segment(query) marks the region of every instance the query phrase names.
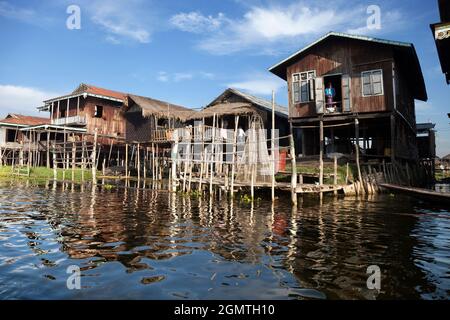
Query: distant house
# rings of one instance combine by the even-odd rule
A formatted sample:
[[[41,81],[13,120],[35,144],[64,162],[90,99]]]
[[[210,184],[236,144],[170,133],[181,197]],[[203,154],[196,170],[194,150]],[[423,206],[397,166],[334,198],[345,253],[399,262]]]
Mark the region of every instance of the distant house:
[[[436,125],[432,123],[421,123],[417,125],[417,141],[419,156],[420,159],[427,159],[432,160],[436,158],[436,135],[434,130]]]
[[[13,114],[12,113],[7,115],[4,119],[0,120],[0,159],[3,164],[11,164],[13,156],[19,158],[19,154],[20,150],[25,151],[36,148],[34,142],[37,141],[43,142],[47,139],[46,135],[31,135],[28,133],[21,130],[30,126],[45,125],[50,123],[50,119],[46,118]],[[33,142],[30,146],[29,142]]]
[[[413,44],[331,32],[270,68],[271,72],[288,82],[289,116],[292,127],[302,129],[302,155],[318,155],[320,149],[319,128],[322,121],[324,129],[324,147],[327,152],[349,154],[354,153],[356,136],[360,136],[358,143],[362,153],[366,158],[414,160],[418,158],[416,133],[415,99],[427,101],[427,93],[419,61]]]
[[[171,139],[170,133],[176,128],[182,127],[184,123],[195,111],[187,108],[151,98],[134,95],[127,95],[122,109],[126,124],[126,137],[127,141],[142,142],[159,141],[157,142],[168,141]]]
[[[189,109],[146,97],[142,97],[85,84],[81,84],[72,93],[44,101],[44,106],[39,108],[42,111],[50,111],[51,125],[63,128],[76,128],[88,134],[94,134],[95,128],[102,137],[99,141],[103,144],[110,144],[114,141],[131,141],[142,142],[151,140],[150,131],[158,129],[149,115],[155,115],[161,118],[167,117],[171,118],[182,112],[188,111]]]
[[[442,71],[445,75],[448,84],[450,84],[450,26],[450,1],[446,0],[438,0],[441,22],[431,25],[432,30],[441,65]]]
[[[241,91],[233,88],[228,88],[204,108],[199,112],[194,114],[189,118],[198,120],[205,119],[205,124],[212,124],[212,119],[215,114],[220,120],[219,126],[225,129],[230,129],[234,130],[236,125],[235,120],[239,120],[238,128],[246,131],[250,126],[252,120],[258,119],[262,123],[262,128],[268,130],[270,137],[270,130],[272,127],[272,102]],[[279,130],[279,136],[282,137],[289,134],[289,124],[288,119],[289,117],[288,108],[275,103],[275,128]]]

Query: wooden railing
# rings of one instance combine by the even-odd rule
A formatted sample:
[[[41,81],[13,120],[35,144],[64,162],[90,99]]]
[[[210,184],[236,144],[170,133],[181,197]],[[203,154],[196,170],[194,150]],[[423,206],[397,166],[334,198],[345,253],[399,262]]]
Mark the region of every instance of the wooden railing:
[[[75,116],[67,117],[53,119],[52,122],[53,125],[85,125],[86,123],[86,119],[84,116],[80,116],[79,115]]]

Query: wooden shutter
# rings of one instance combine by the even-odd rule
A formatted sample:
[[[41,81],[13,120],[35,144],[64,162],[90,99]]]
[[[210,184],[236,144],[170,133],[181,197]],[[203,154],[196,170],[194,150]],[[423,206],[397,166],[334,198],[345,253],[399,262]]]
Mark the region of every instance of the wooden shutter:
[[[371,77],[371,73],[369,72],[365,72],[363,73],[362,74],[363,95],[365,96],[368,96],[372,95]]]
[[[324,112],[324,107],[325,101],[324,97],[323,78],[321,77],[316,77],[315,80],[315,94],[316,108],[316,112],[319,114],[323,114]]]
[[[349,75],[346,74],[342,76],[342,83],[343,103],[343,112],[350,112],[351,110],[351,89],[350,91],[351,83],[351,79]]]
[[[309,95],[310,101],[315,101],[315,83],[314,78],[312,78],[308,80],[309,91]]]

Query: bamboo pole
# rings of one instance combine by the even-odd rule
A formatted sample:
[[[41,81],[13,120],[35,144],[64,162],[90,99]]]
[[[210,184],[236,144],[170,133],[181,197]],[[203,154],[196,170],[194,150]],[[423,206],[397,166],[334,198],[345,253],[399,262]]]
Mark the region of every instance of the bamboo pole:
[[[237,153],[237,136],[239,119],[239,115],[238,115],[236,116],[235,117],[235,127],[233,139],[233,144],[232,163],[231,182],[231,198],[235,197],[234,196],[234,191],[235,173],[235,169],[237,156],[236,151]]]
[[[140,150],[140,143],[138,143],[137,148],[137,154],[136,152],[137,162],[136,160],[137,164],[138,180],[140,180],[141,174],[141,167]]]
[[[94,142],[92,154],[92,174],[93,184],[96,185],[97,183],[97,153],[97,148],[98,134],[98,130],[99,129],[95,128],[94,138]]]
[[[297,204],[297,172],[296,161],[295,146],[293,134],[292,125],[291,126],[290,144],[292,163],[292,167],[291,188],[291,197],[292,203],[295,207]]]
[[[50,149],[49,151],[50,147],[50,132],[47,132],[47,135],[46,150],[47,148],[46,153],[46,158],[47,164],[46,164],[48,169],[50,169]]]
[[[57,158],[56,158],[57,156],[55,150],[53,152],[53,169],[54,179],[56,182],[57,178]],[[56,145],[55,146],[56,148]]]
[[[213,179],[214,173],[213,175],[214,162],[215,142],[216,134],[215,136],[216,130],[215,131],[216,125],[216,114],[213,115],[212,136],[211,153],[210,172],[210,196],[214,195],[213,194]]]
[[[338,168],[337,157],[335,154],[334,159],[334,187],[337,188],[338,181],[337,180]],[[337,191],[335,188],[334,194],[337,195]]]
[[[75,134],[72,134],[72,140],[73,138],[72,145],[72,181],[76,180],[75,179],[75,174],[76,156],[76,149],[75,138]]]
[[[321,118],[320,121],[320,143],[319,147],[320,151],[319,162],[319,185],[322,186],[324,181],[323,182],[324,176],[324,164],[323,160],[324,150],[324,133],[323,122],[323,118]]]
[[[271,193],[271,197],[273,203],[275,200],[275,170],[276,172],[275,165],[275,159],[276,161],[275,152],[275,91],[272,91],[272,126],[271,143],[272,167],[271,165],[272,171],[272,176]]]
[[[355,141],[356,157],[356,161],[358,173],[358,178],[361,183],[362,181],[362,177],[360,163],[360,159],[359,140],[359,120],[357,119],[355,119]]]
[[[82,166],[81,177],[83,183],[85,180],[85,171],[86,167],[85,162],[85,147],[86,149],[85,136],[83,135],[81,135],[82,143],[82,156],[81,158],[82,162]]]
[[[128,144],[129,143],[125,144],[125,179],[128,179]]]

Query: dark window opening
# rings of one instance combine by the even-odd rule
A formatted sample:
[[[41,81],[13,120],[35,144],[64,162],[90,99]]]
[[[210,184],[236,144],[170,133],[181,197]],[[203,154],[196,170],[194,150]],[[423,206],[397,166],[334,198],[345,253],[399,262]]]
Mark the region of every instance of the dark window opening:
[[[102,118],[103,116],[103,106],[96,105],[95,108],[94,113],[94,117],[98,118]]]
[[[61,110],[60,111],[60,118],[65,118],[66,116],[66,111],[67,110],[63,109]]]
[[[5,142],[16,142],[16,138],[17,132],[16,130],[7,130],[7,141]]]

